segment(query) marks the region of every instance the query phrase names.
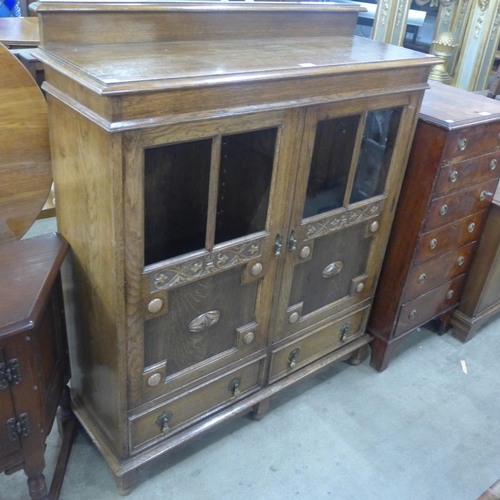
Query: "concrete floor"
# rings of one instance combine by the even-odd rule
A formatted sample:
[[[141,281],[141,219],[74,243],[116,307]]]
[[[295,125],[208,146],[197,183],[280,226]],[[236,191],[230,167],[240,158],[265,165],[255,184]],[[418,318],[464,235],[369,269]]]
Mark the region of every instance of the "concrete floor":
[[[367,360],[357,368],[341,363],[275,397],[265,418],[257,423],[245,417],[237,419],[179,451],[161,459],[148,469],[141,472],[138,484],[128,499],[160,500],[280,500],[296,498],[307,500],[474,500],[500,477],[500,341],[500,317],[484,327],[469,343],[463,345],[449,334],[440,337],[424,329],[415,332],[406,339],[384,372],[380,374],[371,369]],[[80,430],[74,444],[61,496],[65,500],[112,500],[122,498],[117,494],[112,473],[95,446],[84,432]],[[22,471],[10,476],[0,476],[0,500],[27,499],[26,480]],[[53,473],[59,442],[56,429],[48,439],[46,476],[49,483]],[[467,363],[468,375],[462,371],[461,359]]]

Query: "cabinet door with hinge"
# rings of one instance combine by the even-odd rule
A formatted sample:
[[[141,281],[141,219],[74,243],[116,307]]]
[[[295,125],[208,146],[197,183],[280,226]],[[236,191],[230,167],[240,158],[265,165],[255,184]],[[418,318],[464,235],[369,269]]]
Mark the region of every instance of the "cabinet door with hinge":
[[[383,216],[394,199],[394,178],[400,179],[401,171],[396,175],[393,167],[399,163],[399,169],[407,148],[406,142],[400,140],[411,131],[414,113],[408,113],[409,94],[393,98],[360,99],[353,103],[317,106],[308,110],[291,215],[284,247],[285,260],[281,292],[276,314],[275,342],[301,333],[333,318],[369,306],[390,224]],[[337,333],[343,342],[354,338],[364,332],[365,322],[349,330],[349,323],[340,323],[341,327]],[[337,338],[332,340],[332,345],[337,344]]]
[[[125,137],[125,221],[129,356],[129,401],[132,406],[189,385],[203,383],[214,372],[242,359],[261,356],[266,344],[277,263],[274,253],[275,236],[283,227],[287,203],[293,189],[290,172],[297,160],[303,116],[300,111],[281,111],[172,125]]]
[[[12,360],[7,360],[5,356],[5,351],[0,348],[0,463],[2,458],[5,458],[21,449],[20,440],[19,436],[15,431],[15,424],[17,420],[11,392],[12,368],[11,364]]]

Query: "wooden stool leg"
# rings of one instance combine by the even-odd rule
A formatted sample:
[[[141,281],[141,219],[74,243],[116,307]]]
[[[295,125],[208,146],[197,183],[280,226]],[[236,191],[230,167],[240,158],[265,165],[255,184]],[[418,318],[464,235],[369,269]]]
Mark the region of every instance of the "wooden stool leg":
[[[253,420],[260,421],[265,415],[270,405],[270,399],[268,398],[253,406],[253,409],[250,415]]]
[[[41,473],[31,476],[29,476],[27,481],[30,497],[33,500],[48,500],[48,493],[47,489],[44,475]]]
[[[120,476],[115,475],[115,479],[119,495],[125,496],[129,494],[132,490],[138,478],[137,470],[133,470],[128,472]]]
[[[58,408],[57,417],[58,430],[62,440],[62,442],[53,478],[50,487],[49,500],[58,500],[61,492],[62,486],[68,463],[73,442],[76,435],[79,424],[70,407],[70,392],[67,386],[63,390],[60,401],[60,407]]]

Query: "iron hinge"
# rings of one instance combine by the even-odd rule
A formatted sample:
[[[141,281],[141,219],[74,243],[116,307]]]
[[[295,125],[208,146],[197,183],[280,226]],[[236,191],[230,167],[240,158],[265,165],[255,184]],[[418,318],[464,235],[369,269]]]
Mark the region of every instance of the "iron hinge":
[[[20,371],[19,363],[17,359],[12,359],[4,363],[0,363],[0,390],[4,390],[8,389],[10,385],[15,385],[19,384],[22,380],[21,376]]]
[[[20,437],[26,437],[30,434],[30,430],[28,418],[28,414],[25,413],[20,414],[18,419],[10,418],[6,423],[9,439],[10,441],[14,442]]]

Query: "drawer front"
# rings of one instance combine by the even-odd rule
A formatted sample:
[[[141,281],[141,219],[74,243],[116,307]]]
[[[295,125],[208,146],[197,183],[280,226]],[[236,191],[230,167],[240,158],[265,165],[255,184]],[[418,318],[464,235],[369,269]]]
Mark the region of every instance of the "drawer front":
[[[368,309],[364,309],[348,316],[335,320],[330,323],[308,333],[296,340],[276,349],[272,353],[270,373],[270,382],[273,382],[314,361],[347,344],[364,333],[364,327],[366,323]]]
[[[500,169],[500,151],[495,153],[485,155],[458,163],[448,163],[440,168],[436,184],[434,190],[435,195],[443,195],[453,191],[460,190],[470,185],[498,177],[498,173]]]
[[[451,133],[448,138],[445,145],[442,158],[445,160],[451,160],[455,158],[469,158],[487,153],[492,152],[500,146],[500,122],[496,122],[491,124],[482,126],[477,126],[471,129],[467,129]]]
[[[400,313],[394,336],[398,336],[414,329],[457,305],[458,299],[462,289],[465,278],[464,273],[450,282],[447,282],[436,288],[401,306]]]
[[[419,265],[429,259],[450,251],[454,249],[476,240],[481,233],[481,230],[487,215],[487,209],[464,218],[428,232],[421,235],[417,244],[414,261],[415,265]]]
[[[221,407],[241,398],[259,388],[259,373],[262,359],[260,359],[223,375],[199,387],[184,393],[167,402],[141,413],[133,412],[129,415],[131,438],[131,453],[135,453],[144,447],[152,445],[201,418],[206,417]]]
[[[406,285],[406,289],[403,301],[406,302],[434,288],[456,276],[468,270],[476,247],[476,242],[466,245],[455,250],[444,254],[421,265],[416,267],[409,273]]]
[[[426,221],[424,225],[424,232],[428,231],[434,228],[439,227],[465,217],[488,207],[492,200],[498,182],[497,178],[484,183],[478,184],[466,189],[435,199],[431,202]]]

